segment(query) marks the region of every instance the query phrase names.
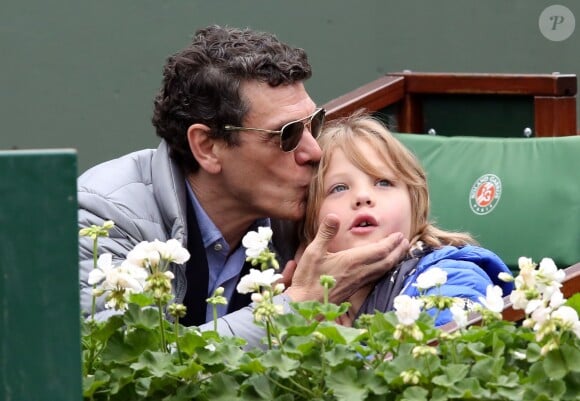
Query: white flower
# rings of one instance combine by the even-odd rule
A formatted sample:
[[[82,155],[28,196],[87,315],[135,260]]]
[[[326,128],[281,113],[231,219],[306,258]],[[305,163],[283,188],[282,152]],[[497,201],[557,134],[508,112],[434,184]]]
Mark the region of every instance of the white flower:
[[[543,258],[540,262],[536,277],[543,283],[547,285],[554,285],[551,283],[560,283],[564,280],[565,276],[565,271],[558,269],[554,262],[551,258]]]
[[[215,352],[216,350],[216,346],[213,344],[209,344],[204,347],[204,348],[209,351],[211,352]]]
[[[259,303],[261,303],[264,299],[264,298],[261,293],[255,292],[253,294],[252,292],[251,298],[252,302]]]
[[[579,323],[579,318],[577,312],[571,307],[563,305],[553,312],[551,316],[553,319],[557,319],[561,321],[562,325],[568,328],[572,328]]]
[[[249,258],[257,258],[264,250],[268,248],[269,241],[271,240],[273,233],[271,227],[258,227],[258,231],[250,231],[244,236],[242,240],[242,244],[246,249],[246,256]]]
[[[513,351],[513,355],[515,359],[521,360],[525,360],[527,358],[525,353],[518,351]]]
[[[538,306],[540,307],[535,308],[531,314],[530,316],[532,321],[535,323],[534,328],[537,331],[550,317],[552,310],[551,308],[547,308],[543,306]]]
[[[135,265],[144,267],[151,266],[157,266],[160,259],[160,255],[154,242],[142,241],[133,248],[127,255],[126,260],[131,263]]]
[[[479,297],[479,301],[488,309],[494,312],[499,313],[503,311],[504,303],[502,290],[499,286],[495,285],[495,286],[491,284],[487,286],[486,293],[486,298]]]
[[[468,322],[468,311],[464,310],[463,303],[461,305],[457,304],[455,304],[450,307],[450,311],[454,320],[458,327],[462,328],[466,326]]]
[[[426,290],[430,288],[444,284],[447,280],[447,273],[439,267],[434,267],[429,269],[417,277],[417,281],[414,285],[420,290]]]
[[[423,303],[418,299],[410,297],[407,295],[398,295],[394,300],[394,305],[395,313],[400,324],[407,326],[414,324],[418,318],[420,314]]]
[[[565,299],[562,292],[561,292],[559,288],[556,288],[552,293],[549,299],[549,306],[554,309],[559,307],[564,304],[566,300]]]
[[[250,269],[249,273],[241,278],[236,288],[240,294],[246,294],[252,292],[259,291],[261,286],[270,286],[277,281],[282,278],[282,274],[277,274],[274,269],[268,269],[264,271],[260,271],[256,269]]]
[[[178,264],[182,264],[188,261],[190,257],[188,250],[184,248],[180,242],[175,239],[171,239],[161,245],[159,252],[162,258],[168,261]]]
[[[283,283],[277,283],[274,288],[274,294],[276,295],[280,294],[284,292],[285,286]]]
[[[544,307],[544,303],[541,300],[537,299],[533,299],[528,302],[525,308],[525,312],[527,315],[531,314],[536,310],[541,307]]]
[[[106,275],[110,270],[114,268],[112,264],[112,254],[108,253],[105,253],[100,255],[97,261],[97,268],[92,270],[89,274],[88,279],[88,285],[94,285],[99,283],[105,279]]]
[[[535,265],[532,260],[533,259],[525,257],[521,257],[519,258],[518,259],[518,266],[520,271],[525,270],[533,270],[535,269]]]
[[[136,266],[126,261],[124,261],[121,265],[108,271],[102,288],[109,290],[123,288],[131,292],[142,292],[145,286],[146,280],[148,276],[146,270],[139,266]]]
[[[528,302],[529,302],[524,291],[520,290],[513,290],[510,295],[510,302],[511,302],[514,309],[518,310],[526,309]]]
[[[512,282],[514,281],[514,277],[510,274],[506,272],[502,272],[498,274],[498,277],[501,281],[506,282]]]
[[[158,266],[161,259],[162,260],[179,264],[183,264],[189,260],[190,256],[189,252],[184,248],[180,242],[174,239],[171,239],[166,242],[155,240],[151,242],[144,241],[135,246],[128,254],[126,260],[135,265],[144,267],[153,266]]]

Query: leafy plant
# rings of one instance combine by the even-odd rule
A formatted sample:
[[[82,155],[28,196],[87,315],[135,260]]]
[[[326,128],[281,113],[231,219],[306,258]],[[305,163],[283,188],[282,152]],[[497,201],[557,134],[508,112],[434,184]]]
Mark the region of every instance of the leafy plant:
[[[109,306],[118,310],[117,314],[102,323],[91,317],[82,321],[83,349],[83,395],[85,400],[159,400],[170,401],[193,400],[342,400],[346,401],[367,400],[577,400],[580,393],[580,326],[576,309],[565,304],[559,288],[562,277],[551,261],[545,258],[537,267],[530,259],[520,258],[521,274],[515,279],[516,289],[512,295],[512,303],[526,310],[526,319],[520,326],[499,318],[497,292],[491,287],[482,303],[490,308],[478,308],[485,318],[482,326],[462,327],[466,311],[456,308],[454,300],[444,299],[399,297],[392,312],[361,316],[354,327],[341,326],[334,321],[348,310],[349,304],[335,305],[327,302],[327,293],[334,284],[332,277],[320,278],[326,293],[324,302],[293,303],[295,313],[283,314],[272,298],[284,289],[275,281],[280,277],[270,268],[273,258],[266,246],[272,234],[266,230],[244,243],[252,260],[264,270],[254,270],[240,282],[238,290],[254,292],[255,322],[266,330],[262,348],[246,349],[244,339],[221,336],[215,331],[200,332],[196,327],[183,327],[178,320],[185,312],[183,305],[168,304],[169,260],[186,259],[185,251],[174,242],[139,244],[136,253],[128,255],[123,272],[132,271],[129,262],[148,271],[147,278],[134,270],[139,280],[119,279],[107,258],[95,260],[96,269],[105,274],[95,273],[95,295],[106,294]],[[434,319],[424,309],[434,305],[451,307],[460,329],[450,334],[434,327]],[[214,305],[225,302],[219,289],[207,301]],[[109,231],[100,227],[85,235],[103,236]],[[432,276],[432,285],[444,285],[444,279]],[[166,310],[172,322],[164,318]]]

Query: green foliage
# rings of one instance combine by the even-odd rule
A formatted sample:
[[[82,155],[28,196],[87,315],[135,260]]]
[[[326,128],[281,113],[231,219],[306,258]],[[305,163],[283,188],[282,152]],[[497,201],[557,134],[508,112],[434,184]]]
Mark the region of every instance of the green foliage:
[[[278,400],[282,401],[315,400],[460,400],[576,400],[580,385],[580,340],[572,332],[564,332],[559,347],[543,354],[532,330],[503,321],[495,321],[486,326],[473,326],[453,334],[443,333],[433,327],[433,319],[423,312],[416,324],[424,335],[422,340],[396,340],[397,319],[393,312],[368,316],[363,319],[364,327],[346,327],[336,324],[332,319],[346,308],[315,302],[295,304],[296,313],[277,316],[274,320],[282,342],[269,349],[244,349],[245,342],[239,338],[223,337],[212,331],[204,332],[178,325],[179,336],[174,332],[175,326],[164,321],[168,350],[161,349],[159,338],[159,322],[155,308],[142,308],[133,303],[123,314],[102,323],[83,321],[84,400]],[[178,337],[180,346],[180,356],[174,346]],[[91,348],[95,349],[93,360],[88,360]]]

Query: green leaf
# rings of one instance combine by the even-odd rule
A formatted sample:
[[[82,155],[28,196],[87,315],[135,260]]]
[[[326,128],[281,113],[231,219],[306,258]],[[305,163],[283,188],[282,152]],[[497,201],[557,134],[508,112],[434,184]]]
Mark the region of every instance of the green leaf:
[[[108,383],[110,376],[106,372],[102,371],[96,371],[94,375],[87,376],[83,377],[83,397],[90,399],[96,391],[107,383]]]
[[[565,361],[560,349],[556,349],[549,352],[543,362],[544,371],[549,378],[554,379],[560,379],[564,377],[568,371]]]
[[[261,374],[265,372],[265,368],[261,362],[260,357],[251,356],[246,353],[241,359],[238,368],[241,372],[245,373],[250,374],[254,373]]]
[[[123,366],[116,368],[112,369],[111,372],[110,383],[109,383],[111,394],[115,394],[119,392],[122,388],[133,380],[134,376],[134,371],[128,367]]]
[[[563,380],[545,380],[538,382],[534,382],[532,387],[534,392],[540,397],[547,397],[551,400],[558,399],[563,395],[566,390],[565,384]]]
[[[180,386],[176,389],[175,393],[168,396],[163,399],[163,401],[189,401],[193,400],[197,398],[200,392],[199,385],[192,383],[187,383],[186,385]]]
[[[328,321],[334,321],[340,316],[347,312],[349,307],[349,303],[344,303],[340,305],[330,303],[328,304],[321,304],[319,307],[319,313]]]
[[[486,400],[490,398],[491,392],[487,389],[482,388],[479,382],[476,378],[471,377],[467,377],[462,380],[456,382],[453,387],[450,388],[450,396],[455,398],[464,399],[469,399],[473,398]]]
[[[231,401],[238,400],[237,394],[240,386],[233,377],[222,373],[218,373],[209,378],[207,384],[204,389],[208,400],[215,401]]]
[[[359,373],[353,366],[345,366],[345,367],[335,370],[328,374],[326,378],[327,385],[332,390],[338,401],[364,401],[368,393],[368,389],[365,385],[359,378]]]
[[[129,300],[130,304],[134,304],[140,307],[145,307],[150,306],[154,304],[154,299],[150,296],[145,293],[133,293],[129,295]]]
[[[426,389],[416,386],[411,386],[413,387],[409,387],[404,390],[402,396],[401,401],[420,401],[427,400],[428,391]]]
[[[305,301],[303,302],[295,303],[291,303],[291,306],[299,315],[308,320],[313,320],[319,313],[319,308],[321,303],[317,301]]]
[[[325,352],[323,356],[327,362],[329,366],[334,367],[347,363],[357,365],[361,365],[363,361],[361,360],[360,355],[351,348],[345,345],[340,345],[340,344],[330,350]]]
[[[457,382],[465,378],[469,370],[469,366],[465,364],[450,364],[442,367],[442,375],[437,376],[432,379],[433,383],[439,386],[446,387],[451,387]]]
[[[308,321],[302,315],[291,313],[286,314],[278,315],[276,317],[276,323],[280,331],[283,336],[306,336],[310,334],[315,330],[319,323],[318,321]]]
[[[157,307],[145,308],[141,308],[135,304],[129,304],[129,308],[124,315],[124,321],[127,326],[132,326],[140,328],[153,330],[159,328],[159,313]]]
[[[131,364],[131,368],[138,370],[145,370],[155,377],[161,377],[167,374],[172,374],[176,372],[177,368],[173,361],[173,356],[170,354],[159,352],[144,351],[139,357],[138,362]]]
[[[530,381],[530,382],[534,383],[535,382],[541,382],[545,380],[546,380],[546,376],[544,372],[543,362],[541,359],[540,361],[534,362],[530,367],[528,371],[528,377]]]
[[[97,323],[97,324],[90,336],[96,340],[104,343],[120,328],[124,326],[122,316],[112,316],[103,323]]]
[[[195,379],[198,375],[198,373],[202,372],[204,368],[203,366],[197,363],[192,359],[190,359],[185,361],[187,365],[181,369],[177,369],[175,373],[177,377],[184,378],[182,379],[190,380]]]
[[[576,310],[579,316],[580,314],[580,293],[576,293],[566,301],[565,305],[569,306]]]
[[[140,378],[135,381],[135,390],[138,395],[142,397],[146,397],[148,396],[151,383],[151,378],[149,377],[143,377],[145,378]]]
[[[151,331],[138,329],[130,332],[125,336],[119,331],[114,333],[110,338],[101,356],[103,362],[110,362],[125,363],[135,361],[145,350],[152,349],[159,350],[159,342],[158,333]]]
[[[481,381],[486,382],[494,380],[496,375],[497,375],[501,372],[501,368],[503,364],[503,358],[493,358],[489,357],[479,361],[475,363],[471,369],[471,373],[470,375],[475,377]]]
[[[448,392],[445,390],[441,388],[437,387],[432,391],[432,395],[431,396],[430,401],[447,401],[448,399]]]
[[[497,358],[503,355],[505,351],[505,343],[500,338],[500,333],[496,332],[494,332],[492,338],[492,353],[491,355],[496,358]]]
[[[240,361],[245,354],[243,350],[239,347],[232,344],[226,344],[218,348],[219,353],[225,366],[233,370],[237,369],[240,365]]]
[[[526,352],[526,360],[530,362],[536,362],[540,360],[542,356],[541,353],[541,347],[536,343],[529,343]]]
[[[244,383],[244,387],[241,395],[244,400],[254,399],[261,400],[271,400],[274,398],[274,394],[271,383],[265,375],[253,375],[247,379]],[[250,389],[253,390],[253,394],[249,393]]]
[[[283,354],[280,350],[273,350],[266,353],[261,359],[263,366],[272,370],[279,376],[283,378],[293,377],[300,365],[299,361],[292,359]]]
[[[330,340],[337,344],[351,344],[359,341],[362,337],[366,336],[366,331],[359,329],[351,327],[344,326],[333,323],[327,322],[319,326],[318,331],[325,335]]]
[[[566,365],[567,369],[574,372],[580,372],[580,349],[567,344],[563,344],[560,348],[562,355]]]
[[[180,336],[179,342],[181,351],[185,353],[190,356],[195,354],[197,348],[202,348],[209,344],[197,331],[193,330],[189,330],[184,333]]]
[[[572,372],[565,378],[566,392],[563,397],[563,400],[577,401],[578,397],[578,394],[580,394],[580,372]]]

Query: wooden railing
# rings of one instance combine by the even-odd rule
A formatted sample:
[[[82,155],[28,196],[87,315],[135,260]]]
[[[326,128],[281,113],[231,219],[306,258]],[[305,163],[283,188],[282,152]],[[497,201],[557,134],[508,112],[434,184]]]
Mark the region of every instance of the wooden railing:
[[[360,87],[325,104],[328,120],[348,115],[361,108],[371,112],[377,112],[390,106],[397,106],[397,131],[411,133],[425,133],[423,107],[425,97],[433,95],[493,95],[511,97],[528,97],[533,103],[533,131],[536,137],[577,135],[576,103],[577,79],[574,74],[509,74],[401,72],[388,74]]]

